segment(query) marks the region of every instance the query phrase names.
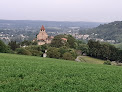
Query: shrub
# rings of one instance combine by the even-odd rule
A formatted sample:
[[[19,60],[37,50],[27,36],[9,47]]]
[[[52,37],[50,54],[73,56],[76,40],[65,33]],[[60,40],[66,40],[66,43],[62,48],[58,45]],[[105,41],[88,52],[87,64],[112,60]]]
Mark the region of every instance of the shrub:
[[[8,48],[4,43],[4,42],[0,40],[0,51],[1,53],[5,53],[8,52],[9,49]]]
[[[109,61],[105,61],[104,64],[107,65],[111,65],[111,62]]]
[[[15,42],[17,41],[10,41],[12,42],[8,42],[10,43],[8,44],[13,51],[15,51],[17,47],[18,49],[20,46]]]
[[[32,56],[42,56],[43,53],[41,51],[33,50],[28,50],[31,52]]]
[[[74,58],[71,53],[67,52],[63,54],[63,59],[68,60],[75,60],[75,56]]]
[[[61,53],[61,57],[62,57],[64,53],[68,52],[68,48],[65,46],[63,46],[59,48],[59,52]]]
[[[23,48],[19,48],[17,49],[16,50],[17,54],[26,55],[31,55],[31,52]]]
[[[60,53],[58,49],[54,47],[50,47],[47,51],[47,56],[51,58],[58,58],[56,59],[60,58]]]

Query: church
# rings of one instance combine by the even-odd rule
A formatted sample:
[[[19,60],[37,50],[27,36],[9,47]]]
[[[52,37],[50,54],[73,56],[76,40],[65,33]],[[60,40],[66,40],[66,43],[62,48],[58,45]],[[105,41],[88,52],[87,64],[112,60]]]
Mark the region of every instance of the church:
[[[42,45],[51,43],[51,42],[54,37],[52,36],[49,37],[48,34],[47,34],[45,29],[43,25],[42,26],[39,33],[35,39],[32,41],[37,41],[38,45]]]

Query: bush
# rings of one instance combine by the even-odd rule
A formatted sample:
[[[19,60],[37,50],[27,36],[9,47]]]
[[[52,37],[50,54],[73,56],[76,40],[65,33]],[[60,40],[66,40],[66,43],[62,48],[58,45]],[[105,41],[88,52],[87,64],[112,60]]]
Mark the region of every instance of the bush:
[[[47,51],[47,56],[51,58],[58,58],[56,59],[60,58],[60,53],[58,49],[54,47],[50,47]]]
[[[63,46],[59,48],[59,52],[61,53],[61,57],[62,57],[64,53],[68,52],[68,48],[65,46]]]
[[[32,55],[31,52],[23,48],[19,48],[17,49],[16,50],[17,54],[26,55]]]
[[[75,60],[75,56],[74,58],[71,53],[67,52],[63,54],[63,59],[68,60]]]
[[[19,44],[16,43],[16,41],[10,41],[12,42],[8,42],[10,43],[8,44],[13,51],[17,50],[15,49],[20,47]]]
[[[109,61],[105,61],[104,64],[107,65],[111,65],[111,62]]]
[[[0,51],[1,53],[5,53],[8,52],[9,48],[4,44],[4,42],[0,40]]]
[[[43,53],[41,51],[33,50],[28,50],[31,52],[32,56],[42,56]]]

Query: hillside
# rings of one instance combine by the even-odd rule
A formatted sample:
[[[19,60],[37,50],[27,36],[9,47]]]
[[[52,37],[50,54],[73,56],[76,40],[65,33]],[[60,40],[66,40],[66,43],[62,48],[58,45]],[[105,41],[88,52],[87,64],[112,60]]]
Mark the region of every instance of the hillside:
[[[87,56],[80,56],[79,58],[81,62],[84,62],[94,64],[102,64],[106,61],[98,59]]]
[[[121,87],[122,81],[122,67],[111,66],[95,64],[80,63],[72,61],[68,61],[56,59],[44,58],[29,56],[16,55],[8,54],[1,54],[0,52],[0,88],[1,92],[27,92],[35,92],[33,91],[40,92],[77,92],[82,92],[80,91],[87,92],[121,92],[122,90],[122,85]]]
[[[29,26],[33,28],[34,26],[34,28],[37,27],[37,28],[41,25],[45,25],[47,27],[64,27],[62,28],[71,27],[75,27],[88,28],[92,28],[97,26],[102,23],[96,22],[87,22],[81,21],[77,22],[76,20],[76,22],[62,21],[49,21],[35,20],[0,20],[0,27],[3,28],[17,28]]]
[[[116,21],[111,23],[110,23],[98,26],[98,27],[91,29],[87,30],[88,35],[89,34],[93,34],[91,33],[98,34],[93,36],[94,35],[90,35],[96,38],[100,38],[106,40],[115,40],[117,42],[122,42],[122,21]]]

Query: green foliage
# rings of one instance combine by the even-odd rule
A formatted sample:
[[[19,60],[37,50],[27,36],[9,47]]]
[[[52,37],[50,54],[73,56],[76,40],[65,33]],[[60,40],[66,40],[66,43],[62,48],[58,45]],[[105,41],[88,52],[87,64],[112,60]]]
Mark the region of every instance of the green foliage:
[[[19,43],[21,46],[26,46],[33,45],[37,45],[37,41],[33,41],[35,42],[31,41],[25,40],[23,42]]]
[[[25,49],[30,50],[34,50],[41,51],[41,46],[35,45],[30,45],[32,46],[25,47]]]
[[[0,91],[3,92],[50,92],[97,92],[121,92],[122,90],[122,67],[110,66],[94,64],[81,63],[75,62],[56,59],[44,58],[28,56],[21,55],[3,54],[0,53]]]
[[[119,58],[122,57],[121,55],[120,57],[121,54],[120,55],[121,52],[119,50],[112,45],[98,42],[97,40],[97,42],[92,40],[89,40],[88,44],[89,48],[89,54],[90,56],[102,59],[106,60],[117,61],[121,59]]]
[[[73,36],[69,35],[59,35],[55,36],[51,43],[51,46],[54,47],[61,48],[59,47],[66,46],[66,47],[75,48],[73,49],[77,48],[77,44],[76,40]],[[67,40],[68,41],[64,41],[60,38],[66,38]]]
[[[49,46],[47,45],[49,44],[45,44],[41,46],[41,51],[44,52],[46,51],[44,50],[47,50]]]
[[[104,64],[107,65],[111,65],[111,62],[109,61],[105,61]]]
[[[74,58],[78,57],[77,56],[75,49],[68,49],[68,52],[71,53]]]
[[[3,41],[0,40],[0,52],[3,53],[9,52],[9,48],[5,45]]]
[[[42,54],[42,50],[41,46],[35,45],[30,45],[32,46],[25,47],[25,49],[31,52],[32,56],[42,56],[43,52]]]
[[[57,47],[58,48],[66,45],[66,42],[62,42],[62,39],[60,38],[64,38],[64,35],[59,35],[55,36],[51,43],[52,48],[53,47]]]
[[[89,48],[87,44],[79,44],[78,48],[76,49],[81,50],[82,54],[86,54],[89,53]]]
[[[32,56],[42,56],[43,53],[41,51],[33,50],[28,50],[31,52]]]
[[[68,60],[75,60],[75,59],[72,55],[71,53],[67,52],[63,54],[63,59]]]
[[[13,51],[17,50],[15,49],[20,47],[19,44],[16,43],[16,41],[12,41],[8,43],[8,44]]]
[[[93,35],[95,36],[91,35],[94,36],[92,37],[99,38],[107,40],[115,40],[118,44],[118,42],[122,42],[122,21],[114,21],[116,22],[112,22],[107,24],[101,25],[95,28],[87,30],[87,34],[92,34],[93,33],[98,35]]]
[[[114,44],[115,47],[118,48],[122,50],[122,43],[118,43],[120,44]]]
[[[61,53],[61,58],[62,56],[65,52],[68,52],[68,48],[65,46],[59,48],[59,52]]]
[[[60,58],[60,54],[59,49],[58,49],[54,47],[49,47],[51,48],[48,48],[47,52],[47,56],[51,58],[58,58],[56,59]]]
[[[68,41],[67,41],[69,45],[70,48],[72,48],[76,49],[77,47],[76,39],[72,36],[70,35],[68,35]]]
[[[32,55],[30,51],[29,51],[24,48],[17,48],[16,50],[17,54],[26,55]]]

